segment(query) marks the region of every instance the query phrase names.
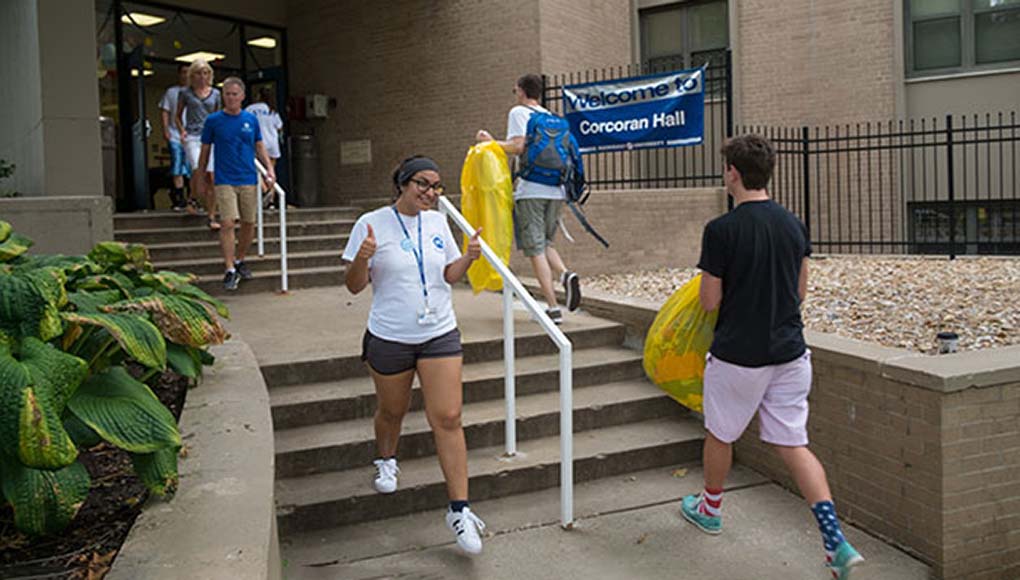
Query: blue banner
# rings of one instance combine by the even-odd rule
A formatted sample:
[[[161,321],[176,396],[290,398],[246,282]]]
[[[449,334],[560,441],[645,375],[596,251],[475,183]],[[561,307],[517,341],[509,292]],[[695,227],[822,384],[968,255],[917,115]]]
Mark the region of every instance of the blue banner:
[[[704,115],[704,86],[705,68],[701,68],[639,77],[565,86],[562,92],[565,116],[583,153],[695,145],[703,143]]]

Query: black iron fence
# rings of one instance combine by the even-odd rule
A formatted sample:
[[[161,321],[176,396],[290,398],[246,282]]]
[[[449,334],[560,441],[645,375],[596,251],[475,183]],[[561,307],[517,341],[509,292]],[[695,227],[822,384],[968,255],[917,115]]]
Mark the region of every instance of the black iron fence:
[[[732,120],[732,81],[730,53],[726,50],[707,63],[704,144],[695,146],[585,154],[587,177],[593,190],[720,186],[723,163],[719,150],[727,136],[754,132],[770,138],[777,147],[778,161],[771,189],[774,198],[798,215],[806,224],[816,251],[832,253],[970,254],[1020,254],[1020,166],[1017,112],[812,127],[734,126]],[[629,65],[545,77],[544,106],[557,113],[563,112],[562,89],[567,85],[611,80],[688,68],[690,62],[659,60],[651,65]]]
[[[875,123],[808,128],[739,127],[737,133],[760,133],[774,142],[778,153],[776,173],[771,188],[774,198],[799,216],[807,226],[814,246],[820,251],[836,253],[979,254],[1020,254],[1020,184],[1018,180],[1020,140],[1016,112]]]
[[[584,161],[589,185],[595,190],[618,189],[690,187],[719,185],[723,162],[718,151],[732,129],[732,81],[730,55],[729,51],[720,51],[706,65],[704,81],[705,94],[704,141],[702,145],[661,149],[644,149],[584,154]],[[548,109],[559,114],[563,114],[562,89],[566,85],[613,80],[684,69],[686,64],[681,60],[657,59],[656,63],[613,67],[558,75],[546,76],[542,104]]]

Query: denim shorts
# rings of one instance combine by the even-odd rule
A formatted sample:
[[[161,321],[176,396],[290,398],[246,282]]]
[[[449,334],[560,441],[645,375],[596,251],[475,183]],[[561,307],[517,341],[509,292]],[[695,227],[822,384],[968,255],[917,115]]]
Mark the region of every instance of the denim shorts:
[[[190,177],[191,170],[183,144],[179,141],[171,141],[169,145],[171,161],[171,176],[179,176]]]
[[[462,355],[463,351],[460,332],[456,328],[444,334],[419,344],[406,344],[382,339],[373,335],[367,330],[363,338],[363,348],[361,358],[376,372],[381,375],[394,375],[415,369],[418,359],[453,357]]]

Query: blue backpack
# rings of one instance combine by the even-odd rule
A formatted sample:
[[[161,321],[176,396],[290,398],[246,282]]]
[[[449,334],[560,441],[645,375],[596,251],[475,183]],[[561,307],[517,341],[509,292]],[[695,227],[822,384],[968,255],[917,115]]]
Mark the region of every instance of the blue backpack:
[[[525,139],[525,150],[520,159],[520,168],[517,174],[519,178],[536,183],[554,186],[564,186],[567,204],[585,229],[607,248],[609,243],[594,230],[578,207],[586,202],[589,195],[589,189],[585,181],[583,160],[576,140],[570,131],[569,123],[563,118],[557,115],[531,107],[532,112],[527,123]]]

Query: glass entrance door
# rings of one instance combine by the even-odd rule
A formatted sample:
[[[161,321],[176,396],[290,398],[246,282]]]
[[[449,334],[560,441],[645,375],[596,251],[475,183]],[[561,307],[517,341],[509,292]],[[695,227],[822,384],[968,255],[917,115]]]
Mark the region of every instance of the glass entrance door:
[[[177,66],[199,59],[207,61],[214,69],[214,84],[219,86],[228,75],[250,80],[264,79],[273,81],[278,102],[286,102],[284,46],[285,32],[280,29],[227,17],[176,9],[163,3],[134,2],[121,0],[95,0],[97,13],[97,74],[99,78],[102,114],[115,125],[109,135],[115,135],[116,162],[104,162],[104,172],[113,172],[112,185],[118,211],[168,208],[171,183],[170,147],[165,137],[160,101],[167,89],[177,85]]]

